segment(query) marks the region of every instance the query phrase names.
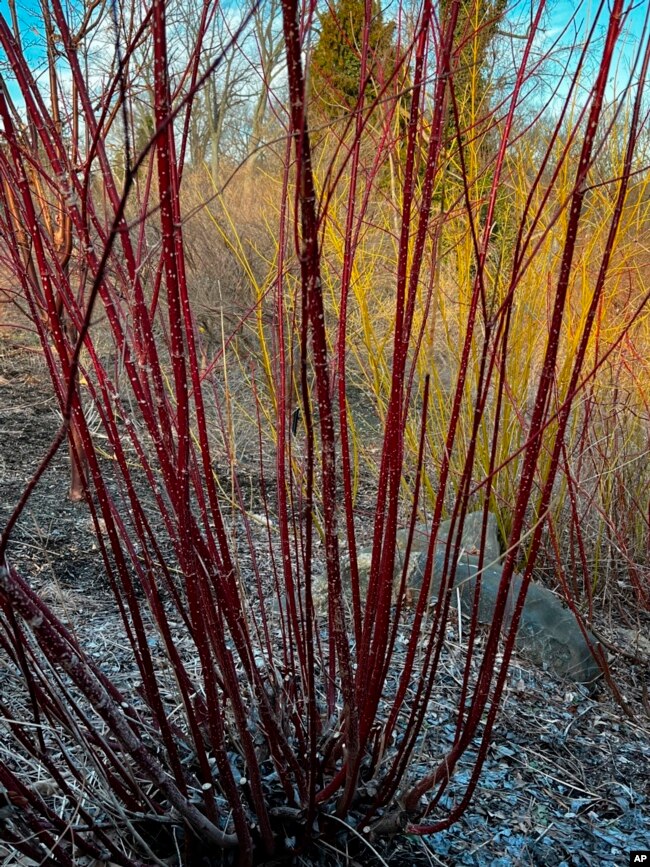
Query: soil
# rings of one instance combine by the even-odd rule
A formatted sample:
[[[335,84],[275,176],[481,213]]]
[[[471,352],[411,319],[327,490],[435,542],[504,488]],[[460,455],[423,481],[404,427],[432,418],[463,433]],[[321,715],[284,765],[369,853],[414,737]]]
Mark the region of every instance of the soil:
[[[618,632],[600,615],[595,624],[619,652],[612,653],[611,670],[626,705],[624,710],[604,684],[591,696],[580,688],[554,681],[544,671],[527,669],[517,661],[510,670],[503,706],[476,794],[470,807],[450,829],[420,838],[400,832],[359,841],[360,835],[344,825],[339,836],[315,845],[313,851],[282,862],[299,864],[482,865],[520,865],[619,867],[627,866],[629,850],[650,850],[650,749],[647,689],[649,671],[647,650],[634,645],[629,633]],[[67,449],[61,448],[37,486],[11,537],[9,559],[58,615],[76,631],[85,648],[123,692],[132,692],[139,680],[107,580],[87,506],[67,500]],[[59,423],[50,385],[37,355],[4,336],[0,344],[0,520],[3,525],[48,448]],[[454,707],[443,692],[431,706],[410,773],[415,778],[431,768],[427,758],[454,741]],[[466,752],[439,806],[445,811],[458,802],[471,775],[476,749]],[[445,675],[452,682],[459,677],[460,652],[453,651],[459,637],[451,629]],[[27,864],[12,849],[0,846],[5,864]],[[648,617],[637,634],[642,642],[648,634]],[[8,734],[6,720],[0,724],[3,740]],[[0,688],[9,689],[10,680],[2,676]]]

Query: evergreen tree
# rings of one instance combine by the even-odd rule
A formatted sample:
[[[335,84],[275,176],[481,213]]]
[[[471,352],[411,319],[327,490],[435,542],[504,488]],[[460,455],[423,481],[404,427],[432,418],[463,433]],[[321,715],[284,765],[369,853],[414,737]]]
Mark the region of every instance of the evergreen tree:
[[[489,165],[490,156],[494,150],[496,133],[492,127],[491,102],[494,88],[492,53],[495,39],[506,11],[506,0],[463,0],[454,33],[453,88],[457,119],[450,99],[445,126],[448,166],[443,189],[443,201],[448,205],[463,198],[463,186],[459,179],[464,176],[469,185],[476,227],[481,234],[487,215],[487,200],[492,185],[493,175]],[[484,280],[491,276],[497,281],[500,260],[510,244],[509,219],[510,205],[507,188],[501,186],[492,218],[492,239]],[[475,273],[474,250],[470,235],[466,232],[462,243],[457,243],[459,280],[466,271],[467,285],[471,285]],[[445,31],[452,0],[440,0],[440,26]],[[464,159],[461,164],[459,149],[462,149]]]
[[[339,0],[335,4],[320,14],[320,31],[318,40],[312,52],[310,71],[310,83],[311,93],[317,107],[331,117],[337,117],[355,107],[359,98],[366,5],[365,0]],[[396,54],[393,41],[394,24],[384,22],[379,0],[372,0],[365,87],[366,94],[372,98],[377,95],[386,79],[390,77],[396,61]]]
[[[474,127],[476,123],[488,114],[488,106],[490,91],[490,72],[491,68],[489,50],[493,42],[506,9],[506,0],[466,0],[461,5],[454,36],[454,43],[457,48],[453,84],[455,99],[458,110],[461,133],[466,133]],[[444,32],[452,0],[440,0],[440,24]],[[451,140],[455,137],[456,131],[451,106],[448,121],[448,135]]]

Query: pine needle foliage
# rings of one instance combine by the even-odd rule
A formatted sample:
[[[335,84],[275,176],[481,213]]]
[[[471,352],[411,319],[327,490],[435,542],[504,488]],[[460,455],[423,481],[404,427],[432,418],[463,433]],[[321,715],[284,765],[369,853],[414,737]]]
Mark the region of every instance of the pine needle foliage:
[[[59,415],[58,429],[11,508],[0,538],[0,614],[3,835],[11,856],[53,867],[109,862],[126,867],[167,863],[243,865],[309,860],[318,844],[344,850],[398,832],[428,836],[452,825],[470,806],[488,756],[527,592],[543,545],[572,545],[578,570],[567,576],[591,606],[594,569],[582,519],[599,520],[630,562],[647,539],[648,265],[640,254],[648,217],[647,115],[648,23],[635,41],[628,83],[614,107],[607,105],[631,1],[601,4],[602,41],[588,33],[561,84],[549,123],[524,104],[546,59],[537,52],[543,1],[513,50],[510,81],[498,106],[491,102],[483,72],[485,22],[501,5],[423,1],[400,32],[375,4],[341,0],[312,28],[314,2],[280,2],[286,71],[277,111],[276,171],[237,180],[272,240],[253,268],[251,235],[228,218],[229,179],[188,182],[192,112],[224,56],[213,53],[213,4],[203,3],[186,53],[179,52],[168,0],[151,0],[137,17],[129,4],[91,4],[81,25],[71,5],[49,0],[44,55],[49,52],[49,78],[35,74],[15,23],[0,12],[0,48],[14,79],[0,90],[0,264],[10,274],[17,306],[37,341]],[[54,608],[41,591],[39,562],[20,560],[14,542],[58,451],[68,439],[88,511],[126,675],[107,666],[83,619]],[[469,510],[482,507],[482,558],[490,511],[497,511],[506,546],[492,621],[481,626],[476,603],[460,644],[450,622],[462,532],[437,547],[444,517],[461,530]],[[206,275],[216,285],[225,275],[215,253],[225,243],[248,280],[248,309],[221,313],[215,349],[208,351],[196,302],[193,220],[199,212],[208,228]],[[429,526],[419,587],[412,587],[397,545],[405,527],[409,548],[421,516]],[[141,48],[153,57],[152,129],[135,124]],[[83,42],[89,31],[116,36],[103,79],[91,76]],[[495,265],[493,224],[502,187],[512,195],[512,239]],[[449,111],[453,112],[458,195],[451,201],[440,193],[450,164]],[[223,42],[223,52],[251,50],[246,33],[256,5]],[[398,123],[401,97],[384,85],[409,80],[408,124]],[[630,569],[630,590],[648,606],[647,579]],[[346,124],[314,122],[314,101]],[[365,443],[359,409],[376,415]],[[480,130],[489,154],[479,153],[469,130]],[[522,574],[518,599],[509,599],[515,570]],[[445,562],[434,593],[434,566],[441,551]],[[480,66],[462,61],[471,44]],[[309,86],[305,65],[315,39]],[[593,61],[586,80],[582,51]]]
[[[380,93],[382,86],[392,75],[396,66],[396,48],[394,40],[395,23],[385,20],[379,0],[372,0],[370,18],[366,17],[366,0],[340,0],[319,14],[319,32],[311,56],[309,84],[315,107],[329,117],[336,118],[348,113],[358,104],[360,93],[374,99]]]

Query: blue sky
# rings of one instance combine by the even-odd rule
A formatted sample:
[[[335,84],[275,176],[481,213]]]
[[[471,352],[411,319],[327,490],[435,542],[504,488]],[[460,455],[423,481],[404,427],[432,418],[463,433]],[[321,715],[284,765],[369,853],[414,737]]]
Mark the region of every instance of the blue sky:
[[[557,0],[549,6],[546,34],[547,45],[560,38],[560,45],[566,48],[565,55],[574,46],[578,46],[586,36],[594,23],[596,24],[592,50],[593,56],[592,65],[601,55],[613,0],[606,0],[597,20],[600,3],[593,0],[584,0],[580,3],[569,0]],[[622,89],[629,80],[630,72],[641,47],[645,45],[649,35],[644,30],[648,8],[648,0],[637,0],[633,3],[626,2],[624,8],[629,9],[622,34],[618,41],[612,65],[607,96],[610,100],[620,96]],[[585,77],[585,84],[590,85],[594,82],[588,73]],[[561,87],[559,97],[563,95]]]
[[[558,61],[566,58],[571,48],[581,41],[592,23],[600,4],[594,0],[549,0],[537,50],[543,51],[560,37],[560,44],[557,48]],[[626,1],[625,6],[631,9],[626,26],[626,33],[620,43],[615,61],[613,77],[608,96],[612,97],[621,90],[622,82],[627,80],[631,63],[642,39],[643,27],[648,7],[648,0]],[[23,43],[34,74],[38,76],[45,73],[45,62],[43,46],[37,31],[38,27],[40,4],[39,0],[17,0],[17,7]],[[518,31],[531,17],[531,8],[537,9],[537,0],[515,0],[508,14],[513,21],[519,20]],[[603,13],[596,29],[597,37],[594,47],[595,56],[599,54],[612,0],[605,3]],[[0,13],[9,21],[9,5],[7,0],[0,0]],[[80,0],[67,0],[66,8],[80,8]],[[396,8],[398,0],[385,0],[388,15],[391,8]],[[8,76],[8,83],[13,97],[19,103],[20,99]],[[560,36],[570,20],[575,15],[574,21],[564,35]],[[231,0],[226,0],[223,6],[234,5]]]

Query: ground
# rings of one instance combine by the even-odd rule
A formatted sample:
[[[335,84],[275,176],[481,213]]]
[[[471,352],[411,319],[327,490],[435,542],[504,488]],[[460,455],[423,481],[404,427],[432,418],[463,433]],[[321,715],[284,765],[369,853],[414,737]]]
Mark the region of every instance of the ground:
[[[339,841],[319,847],[294,863],[425,865],[584,865],[624,867],[631,849],[650,849],[650,793],[647,782],[650,765],[650,719],[647,700],[648,656],[628,645],[612,657],[612,672],[625,700],[625,711],[603,684],[592,697],[575,686],[555,682],[542,671],[512,666],[502,711],[475,798],[461,820],[449,830],[425,837],[398,835],[361,842],[343,826]],[[86,649],[120,688],[127,692],[138,684],[127,642],[122,641],[118,614],[106,580],[87,506],[67,501],[67,454],[62,448],[36,489],[12,537],[9,552],[11,561],[62,618],[75,628]],[[3,334],[0,344],[0,522],[4,523],[50,443],[58,422],[51,389],[37,356]],[[415,776],[428,768],[425,757],[454,739],[453,710],[442,692],[428,717],[418,753],[422,757],[422,768],[416,760],[411,770]],[[441,806],[449,808],[470,778],[475,752],[466,753]],[[595,624],[614,646],[621,643],[620,634],[603,620]],[[454,679],[454,647],[451,639],[446,675]],[[6,864],[18,863],[4,850]],[[0,689],[9,682],[2,675]]]

